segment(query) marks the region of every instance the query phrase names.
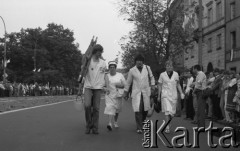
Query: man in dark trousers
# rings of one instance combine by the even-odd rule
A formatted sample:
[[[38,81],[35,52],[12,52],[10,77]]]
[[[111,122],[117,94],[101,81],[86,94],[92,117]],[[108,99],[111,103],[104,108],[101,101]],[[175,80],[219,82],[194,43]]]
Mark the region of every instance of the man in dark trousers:
[[[204,95],[206,88],[206,77],[205,73],[201,71],[201,66],[199,65],[195,65],[193,68],[193,72],[195,73],[196,77],[195,83],[195,87],[193,93],[196,95],[197,99],[197,106],[198,110],[197,115],[197,121],[198,127],[204,127],[205,129],[205,116],[206,102],[206,98],[205,100]]]
[[[142,129],[143,123],[147,116],[148,110],[150,110],[151,106],[150,105],[150,99],[151,91],[154,91],[155,85],[155,80],[150,67],[144,64],[145,59],[143,55],[139,54],[135,57],[135,66],[129,70],[127,81],[124,90],[124,95],[125,99],[128,95],[128,92],[131,85],[132,85],[132,92],[131,96],[132,100],[132,106],[135,113],[135,117],[137,129],[137,133],[140,134],[142,133]]]
[[[212,84],[211,90],[212,94],[210,96],[211,100],[212,98],[213,108],[213,115],[212,119],[215,120],[220,120],[222,117],[222,115],[220,107],[220,102],[221,92],[222,80],[222,76],[220,75],[220,71],[217,67],[215,70],[214,68],[214,73],[215,79]]]

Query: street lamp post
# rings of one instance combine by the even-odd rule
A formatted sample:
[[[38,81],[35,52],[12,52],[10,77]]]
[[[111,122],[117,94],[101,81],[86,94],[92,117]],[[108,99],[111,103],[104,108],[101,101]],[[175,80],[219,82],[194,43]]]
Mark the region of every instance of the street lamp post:
[[[4,26],[4,53],[3,68],[3,81],[5,84],[7,76],[6,73],[6,64],[7,66],[6,61],[6,33],[7,35],[5,23],[3,18],[0,16],[1,20],[2,19]]]
[[[36,74],[37,70],[36,63],[36,51],[37,43],[37,39],[34,43],[34,55],[33,59],[34,63],[34,84],[36,81]]]
[[[38,42],[40,38],[37,38],[37,36],[35,37],[34,46],[34,54],[33,58],[34,64],[34,71],[33,69],[34,73],[34,84],[36,81],[36,76],[39,71],[40,73],[41,68],[40,67],[37,71],[37,62],[36,58],[37,52],[37,48]],[[47,36],[47,38],[54,38],[54,36]]]

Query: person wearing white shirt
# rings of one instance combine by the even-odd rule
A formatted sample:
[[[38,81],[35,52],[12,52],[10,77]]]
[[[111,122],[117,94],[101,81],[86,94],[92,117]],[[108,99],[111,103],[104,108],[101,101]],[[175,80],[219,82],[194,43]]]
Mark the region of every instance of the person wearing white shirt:
[[[86,129],[85,134],[89,134],[92,129],[92,134],[99,134],[98,130],[99,116],[100,101],[101,99],[102,90],[105,85],[105,77],[106,63],[101,58],[103,51],[103,47],[98,44],[93,47],[92,57],[91,60],[86,77],[84,81],[84,97],[85,111]]]
[[[198,127],[205,127],[205,114],[206,104],[206,100],[203,96],[207,87],[206,84],[206,74],[201,71],[201,67],[200,65],[196,65],[193,67],[193,71],[196,75],[195,87],[193,93],[196,95],[197,99],[196,98],[197,102],[197,121]]]

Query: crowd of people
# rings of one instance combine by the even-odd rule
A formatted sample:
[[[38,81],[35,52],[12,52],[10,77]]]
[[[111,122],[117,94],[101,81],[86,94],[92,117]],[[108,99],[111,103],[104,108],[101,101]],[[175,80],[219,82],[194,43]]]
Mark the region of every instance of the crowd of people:
[[[50,86],[48,85],[50,84],[38,84],[36,81],[34,84],[16,83],[17,82],[11,83],[5,83],[1,82],[0,85],[0,97],[12,97],[31,96],[37,96],[56,95],[72,95],[77,93],[77,92],[76,88],[70,88],[62,85]]]
[[[234,71],[221,70],[217,68],[210,72],[203,73],[206,77],[206,83],[204,87],[203,96],[203,102],[206,102],[206,104],[202,104],[204,108],[200,109],[202,106],[198,106],[196,92],[194,88],[196,83],[200,82],[197,80],[198,74],[194,74],[193,70],[186,70],[181,76],[182,86],[185,91],[186,96],[183,102],[186,113],[186,120],[192,120],[192,124],[196,124],[198,120],[197,118],[198,112],[203,112],[204,118],[216,121],[227,123],[239,123],[240,119],[240,78],[239,74]],[[199,70],[201,70],[200,68],[199,66]]]
[[[120,73],[116,72],[117,64],[115,61],[110,61],[107,66],[105,62],[101,58],[103,51],[103,47],[98,44],[93,47],[92,56],[89,60],[89,65],[87,68],[86,76],[81,74],[79,77],[85,76],[84,82],[80,80],[79,95],[83,95],[84,99],[86,127],[85,133],[89,135],[91,131],[94,134],[99,134],[98,128],[99,120],[100,103],[102,91],[105,91],[105,107],[104,112],[109,118],[107,125],[107,130],[112,131],[114,127],[118,129],[118,118],[120,115],[123,100],[131,100],[132,108],[135,115],[136,131],[140,135],[143,131],[143,124],[147,117],[151,117],[152,110],[154,106],[153,104],[161,104],[160,108],[164,115],[167,122],[172,120],[174,117],[181,116],[182,111],[184,108],[186,115],[186,120],[192,120],[192,124],[197,124],[198,127],[205,127],[205,122],[207,118],[214,120],[220,120],[223,122],[234,123],[239,123],[240,107],[240,79],[239,75],[233,71],[227,71],[216,69],[212,72],[208,73],[204,73],[200,65],[196,65],[190,70],[186,70],[181,73],[174,71],[173,62],[169,59],[165,65],[165,71],[160,74],[157,83],[152,73],[151,67],[144,64],[145,60],[143,55],[139,54],[135,57],[135,66],[130,69],[126,78]],[[170,133],[171,129],[171,125],[169,122],[165,129],[165,133]]]

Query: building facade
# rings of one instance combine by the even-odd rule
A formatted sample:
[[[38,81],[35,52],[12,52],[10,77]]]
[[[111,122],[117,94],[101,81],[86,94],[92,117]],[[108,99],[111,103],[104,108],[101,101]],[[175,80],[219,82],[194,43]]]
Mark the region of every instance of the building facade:
[[[203,5],[204,9],[203,14],[203,36],[202,57],[202,63],[204,71],[212,71],[213,69],[214,68],[225,69],[225,1],[223,0],[203,0]]]
[[[226,28],[225,21],[225,0],[202,0],[203,15],[202,22],[202,44],[201,57],[198,56],[199,51],[198,40],[193,40],[190,47],[185,50],[184,57],[184,66],[188,68],[199,63],[199,57],[201,60],[204,71],[212,71],[214,68],[225,69],[225,32]],[[199,18],[196,10],[197,10],[199,6],[199,0],[185,0],[184,3],[186,10],[187,14],[191,14],[190,17],[193,17],[194,22],[193,26],[196,31],[198,30],[198,20]]]
[[[184,0],[184,7],[185,15],[185,19],[186,21],[186,17],[189,23],[184,23],[187,24],[183,26],[184,30],[189,30],[193,31],[198,29],[198,19],[196,11],[196,8],[198,4],[198,0]],[[186,48],[184,52],[184,57],[183,59],[184,63],[184,67],[189,68],[190,68],[195,65],[198,64],[198,45],[197,41],[192,38],[194,37],[191,37],[191,42],[189,46],[187,47]]]
[[[225,40],[226,48],[226,69],[229,70],[234,70],[238,72],[239,74],[240,70],[240,0],[226,0],[226,42]]]

